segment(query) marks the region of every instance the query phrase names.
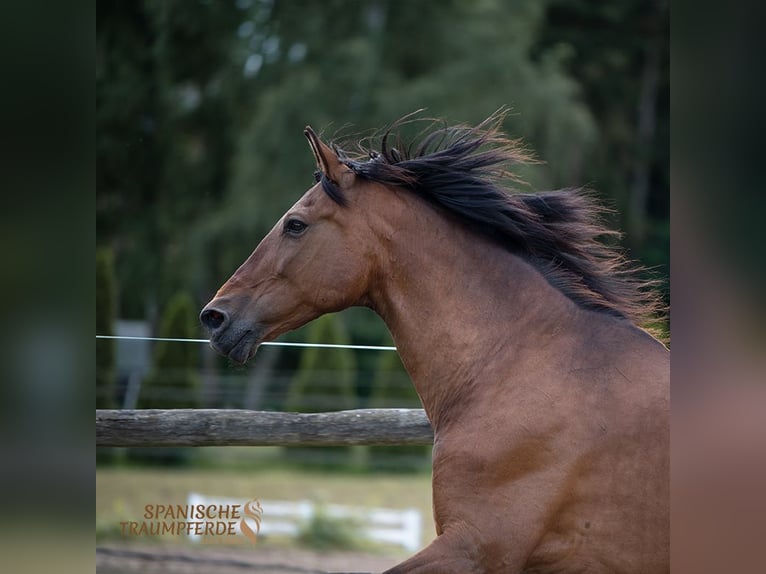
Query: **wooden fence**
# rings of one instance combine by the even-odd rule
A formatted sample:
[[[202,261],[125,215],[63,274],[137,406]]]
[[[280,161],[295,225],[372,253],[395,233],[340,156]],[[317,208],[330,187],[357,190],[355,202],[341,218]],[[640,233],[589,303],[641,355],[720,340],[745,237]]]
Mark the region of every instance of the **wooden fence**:
[[[433,433],[423,409],[367,409],[307,414],[303,413],[284,413],[242,410],[206,409],[180,409],[164,410],[147,409],[143,410],[96,410],[96,445],[107,447],[139,447],[230,446],[334,446],[357,445],[427,445],[433,443]]]

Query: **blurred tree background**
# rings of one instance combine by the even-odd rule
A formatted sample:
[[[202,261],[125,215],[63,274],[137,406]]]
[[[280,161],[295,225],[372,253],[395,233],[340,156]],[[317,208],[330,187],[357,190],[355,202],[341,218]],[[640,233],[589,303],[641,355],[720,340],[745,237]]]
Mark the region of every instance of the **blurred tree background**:
[[[523,138],[545,164],[524,168],[523,175],[535,189],[585,185],[594,189],[616,212],[614,223],[626,232],[625,248],[667,283],[669,250],[669,96],[668,3],[658,0],[606,3],[593,0],[322,0],[164,0],[160,2],[100,0],[97,15],[97,246],[114,254],[117,318],[147,321],[156,334],[166,308],[179,292],[189,291],[198,310],[253,249],[274,222],[312,183],[313,159],[301,131],[307,123],[326,133],[367,133],[419,108],[450,123],[480,121],[504,104],[512,107],[504,128],[511,136]],[[241,372],[207,352],[199,359],[205,370],[197,399],[203,406],[238,405],[222,396],[236,387],[252,399],[247,406],[284,407],[291,381],[303,380],[294,374],[302,353],[288,349]],[[363,311],[340,314],[350,341],[368,344],[389,343],[383,324]],[[368,406],[377,357],[362,353],[356,358],[356,406]],[[231,384],[223,379],[235,375],[243,382]]]
[[[328,352],[325,348],[309,347],[302,352],[297,373],[289,388],[285,410],[296,412],[323,412],[337,410],[350,410],[357,406],[356,394],[354,386],[355,358],[353,350],[342,348]],[[344,327],[337,314],[327,314],[312,322],[307,330],[306,343],[346,345],[351,343]],[[334,465],[348,465],[353,455],[352,447],[338,446],[318,449],[297,447],[285,449],[285,455],[288,460],[303,461],[314,459],[328,460]]]

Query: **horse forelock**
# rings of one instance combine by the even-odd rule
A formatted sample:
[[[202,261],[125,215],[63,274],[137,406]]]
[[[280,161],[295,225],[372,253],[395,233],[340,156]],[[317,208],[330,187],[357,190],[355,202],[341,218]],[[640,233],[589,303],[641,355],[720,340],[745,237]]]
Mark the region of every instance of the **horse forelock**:
[[[508,167],[534,161],[520,141],[507,138],[500,132],[506,111],[500,110],[476,127],[440,125],[434,129],[435,119],[419,140],[402,142],[396,129],[414,120],[407,116],[384,131],[376,149],[364,149],[364,142],[359,142],[358,147],[365,150],[364,156],[352,157],[340,148],[335,147],[342,161],[362,180],[406,189],[454,214],[477,232],[503,244],[506,248],[530,262],[550,283],[582,307],[602,311],[640,324],[653,317],[660,308],[659,299],[653,288],[657,282],[640,278],[644,269],[628,261],[616,245],[604,242],[621,235],[604,224],[605,210],[587,189],[573,188],[532,194],[519,192],[512,185],[521,181]],[[336,184],[323,176],[322,185],[325,192],[340,205],[346,205],[344,192]]]

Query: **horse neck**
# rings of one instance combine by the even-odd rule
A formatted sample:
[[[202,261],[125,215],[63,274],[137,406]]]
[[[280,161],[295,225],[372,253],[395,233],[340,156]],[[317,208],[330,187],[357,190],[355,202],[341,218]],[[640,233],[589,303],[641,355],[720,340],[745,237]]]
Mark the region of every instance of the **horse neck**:
[[[498,381],[498,376],[507,374],[509,365],[521,365],[542,347],[551,348],[551,344],[578,315],[576,306],[550,284],[530,265],[501,246],[469,230],[460,222],[413,198],[404,209],[398,209],[396,222],[387,221],[381,234],[384,246],[373,288],[369,295],[371,307],[383,318],[389,329],[434,428],[451,417],[453,404],[461,407],[494,384],[508,384],[508,380]]]

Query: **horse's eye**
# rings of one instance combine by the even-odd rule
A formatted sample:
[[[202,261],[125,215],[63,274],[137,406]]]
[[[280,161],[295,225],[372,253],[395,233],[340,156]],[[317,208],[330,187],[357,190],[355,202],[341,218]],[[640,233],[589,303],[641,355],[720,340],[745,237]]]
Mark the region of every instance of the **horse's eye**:
[[[308,226],[307,224],[297,219],[291,218],[286,221],[284,225],[284,232],[293,235],[300,235]]]

